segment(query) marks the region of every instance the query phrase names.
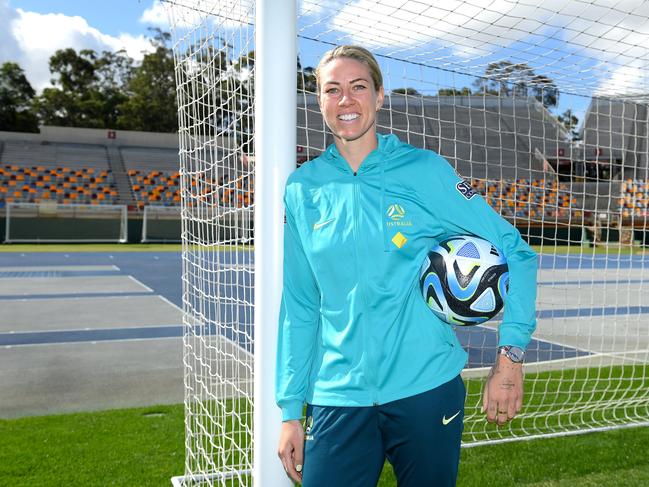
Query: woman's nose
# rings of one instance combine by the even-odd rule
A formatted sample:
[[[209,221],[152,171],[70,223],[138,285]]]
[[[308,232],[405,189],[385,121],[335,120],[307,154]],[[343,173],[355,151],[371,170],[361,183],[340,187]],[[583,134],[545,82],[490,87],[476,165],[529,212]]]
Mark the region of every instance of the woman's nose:
[[[339,105],[344,105],[342,106],[349,105],[352,100],[348,93],[344,92],[343,93],[339,101]]]

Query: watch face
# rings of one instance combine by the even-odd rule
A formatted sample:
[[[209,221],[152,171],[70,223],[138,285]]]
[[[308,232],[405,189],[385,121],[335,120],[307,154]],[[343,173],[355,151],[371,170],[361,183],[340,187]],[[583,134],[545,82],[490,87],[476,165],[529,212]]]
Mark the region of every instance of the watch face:
[[[508,351],[507,352],[507,356],[514,362],[522,362],[524,357],[524,351],[521,349],[517,347],[510,347]]]

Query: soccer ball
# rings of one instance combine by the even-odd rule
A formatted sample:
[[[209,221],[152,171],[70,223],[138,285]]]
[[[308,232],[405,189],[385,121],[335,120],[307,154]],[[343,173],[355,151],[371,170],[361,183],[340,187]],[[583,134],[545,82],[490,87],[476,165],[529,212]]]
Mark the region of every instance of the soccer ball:
[[[457,236],[445,240],[428,252],[420,271],[420,289],[429,308],[442,320],[450,324],[466,326],[480,324],[492,318],[502,309],[508,289],[509,277],[507,262],[501,251],[484,239],[473,236]]]

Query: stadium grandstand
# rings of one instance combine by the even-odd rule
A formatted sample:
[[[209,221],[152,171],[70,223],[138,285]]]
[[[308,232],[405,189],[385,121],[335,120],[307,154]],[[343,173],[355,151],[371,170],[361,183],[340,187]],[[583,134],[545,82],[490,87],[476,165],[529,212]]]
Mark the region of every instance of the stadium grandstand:
[[[534,226],[560,226],[589,227],[603,225],[609,228],[625,225],[637,229],[635,238],[646,242],[647,190],[647,109],[644,105],[617,102],[593,98],[577,141],[573,141],[567,129],[534,98],[521,99],[481,96],[458,96],[426,97],[393,94],[387,97],[378,119],[379,131],[386,132],[390,130],[413,145],[433,150],[445,156],[455,167],[458,173],[472,182],[473,187],[483,195],[494,209],[519,226],[525,226],[524,235],[532,236]],[[332,141],[332,135],[326,132],[314,95],[302,96],[304,107],[298,110],[298,163],[303,162],[317,156]],[[618,229],[606,236],[613,239]],[[565,237],[566,243],[576,239]]]
[[[446,157],[496,211],[527,230],[522,233],[532,236],[534,226],[549,225],[632,227],[640,233],[633,238],[646,241],[646,220],[649,203],[649,184],[647,180],[647,151],[648,115],[646,106],[629,102],[617,102],[594,98],[588,108],[578,141],[573,141],[565,127],[534,98],[506,98],[486,96],[413,96],[393,94],[386,99],[378,118],[379,132],[393,132],[413,145],[434,150]],[[146,208],[168,207],[173,219],[180,220],[181,185],[178,158],[178,135],[168,134],[43,126],[39,134],[0,132],[0,209],[11,203],[113,205],[127,205],[130,220],[140,223]],[[254,202],[253,155],[244,153],[225,137],[219,137],[218,144],[206,138],[203,149],[215,163],[210,175],[186,173],[191,180],[192,193],[187,200],[190,207],[193,197],[203,200],[216,192],[220,208],[249,209]],[[296,159],[298,165],[319,155],[332,140],[331,134],[326,130],[314,95],[299,96]],[[141,234],[137,228],[131,234],[131,241]]]

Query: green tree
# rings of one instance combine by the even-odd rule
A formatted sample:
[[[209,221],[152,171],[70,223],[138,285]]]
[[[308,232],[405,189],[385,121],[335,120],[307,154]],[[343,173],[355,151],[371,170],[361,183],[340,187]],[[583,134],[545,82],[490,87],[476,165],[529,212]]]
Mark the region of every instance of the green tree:
[[[474,83],[475,89],[474,94],[483,94],[510,97],[534,97],[546,107],[550,107],[558,105],[559,91],[555,84],[549,77],[542,75],[537,75],[531,67],[524,63],[514,63],[507,60],[491,63],[487,66],[484,76],[477,79]]]
[[[567,109],[563,114],[558,116],[557,119],[569,132],[573,140],[578,140],[581,138],[579,133],[577,129],[579,122],[578,117],[573,113],[571,109]]]
[[[111,66],[115,63],[129,63],[129,59],[123,52],[114,54],[105,51],[100,57],[94,50],[82,50],[78,52],[71,48],[56,51],[50,59],[49,64],[52,75],[52,87],[45,88],[40,96],[35,99],[34,107],[43,123],[50,125],[96,128],[114,128],[115,124],[117,103],[123,100],[116,94],[121,90],[118,86],[119,78],[108,80],[120,68]]]
[[[317,82],[315,72],[315,68],[311,67],[303,67],[299,57],[298,56],[297,63],[297,87],[298,93],[311,93],[315,94],[317,91]]]
[[[35,92],[33,88],[27,79],[22,69],[17,63],[7,62],[0,67],[0,130],[5,131],[30,132],[38,132],[38,121],[36,116],[31,109],[31,105]]]
[[[459,90],[454,88],[448,89],[442,89],[438,90],[438,96],[469,96],[473,93],[471,93],[471,89],[467,87],[464,87]]]
[[[126,88],[132,77],[134,60],[123,50],[115,52],[104,51],[101,57],[97,59],[95,66],[96,81],[95,84],[96,88],[100,93],[104,103],[103,110],[103,118],[105,128],[117,128],[117,122],[120,112],[120,105],[126,102],[128,99]]]
[[[133,69],[131,75],[126,84],[126,91],[127,99],[118,106],[117,124],[118,128],[133,130],[161,132],[177,132],[178,121],[174,67],[174,61],[172,52],[168,45],[170,34],[155,28],[155,35],[152,40],[155,50],[145,55],[141,64]]]
[[[44,89],[41,99],[48,102],[47,111],[43,110],[39,111],[44,123],[54,125],[94,128],[104,127],[101,114],[103,101],[100,94],[94,85],[96,80],[95,67],[97,56],[94,50],[86,49],[77,52],[71,48],[57,50],[50,60],[50,71],[55,77],[51,80],[54,87]]]
[[[393,94],[399,94],[415,96],[421,96],[420,93],[414,88],[409,87],[405,88],[400,88],[394,89],[390,92]]]

